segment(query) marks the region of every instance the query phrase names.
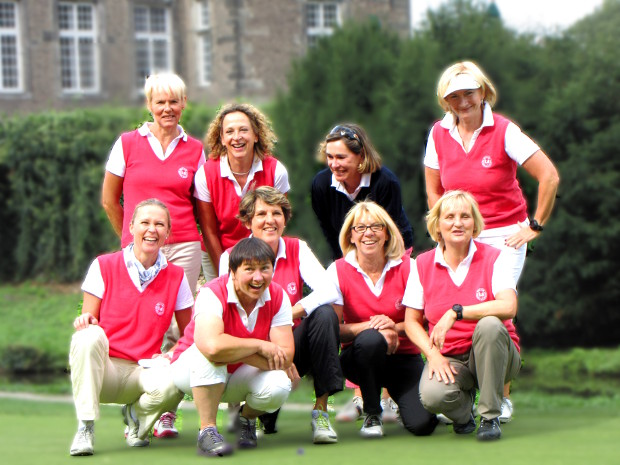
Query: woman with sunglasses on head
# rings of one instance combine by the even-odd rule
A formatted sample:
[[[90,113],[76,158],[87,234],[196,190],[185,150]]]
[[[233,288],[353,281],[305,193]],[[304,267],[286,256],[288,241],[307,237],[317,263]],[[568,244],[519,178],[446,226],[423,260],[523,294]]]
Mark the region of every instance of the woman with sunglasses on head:
[[[360,433],[364,438],[378,438],[383,436],[382,409],[380,399],[382,386],[388,390],[399,408],[403,426],[414,435],[430,435],[438,423],[436,416],[425,410],[419,399],[419,381],[424,365],[419,348],[408,339],[404,329],[405,308],[401,302],[410,271],[413,265],[410,256],[406,251],[400,232],[388,213],[373,201],[363,201],[356,204],[346,216],[339,238],[343,256],[327,268],[327,277],[332,283],[337,297],[333,307],[340,319],[340,339],[343,345],[340,358],[344,376],[360,386],[365,417]]]
[[[332,258],[336,260],[342,256],[339,244],[339,234],[346,215],[356,201],[369,199],[375,202],[384,208],[396,224],[401,233],[406,248],[412,248],[414,234],[403,207],[400,184],[396,176],[388,169],[382,166],[381,156],[372,144],[364,129],[357,124],[348,123],[338,125],[332,129],[320,145],[318,156],[319,160],[327,163],[328,167],[320,172],[314,177],[311,190],[312,206],[332,253]]]
[[[382,166],[381,156],[374,147],[364,129],[357,124],[348,123],[335,126],[327,135],[319,148],[318,158],[322,162],[327,162],[328,167],[317,174],[313,180],[311,192],[312,206],[335,260],[342,257],[339,241],[340,230],[347,212],[351,209],[356,201],[369,199],[375,202],[384,208],[398,227],[407,249],[413,248],[414,233],[403,208],[400,184],[396,176],[388,169]],[[354,396],[336,416],[336,421],[353,422],[361,416],[363,409],[362,397],[357,387]],[[398,415],[395,405],[386,392],[384,392],[384,421],[398,421]],[[356,388],[348,380],[347,387]]]

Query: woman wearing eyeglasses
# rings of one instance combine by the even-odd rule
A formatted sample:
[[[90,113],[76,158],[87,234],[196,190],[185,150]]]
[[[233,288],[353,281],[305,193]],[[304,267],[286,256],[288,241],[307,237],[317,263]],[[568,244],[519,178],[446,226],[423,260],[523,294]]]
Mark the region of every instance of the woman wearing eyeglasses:
[[[404,326],[405,308],[401,303],[412,263],[410,256],[406,254],[403,240],[396,224],[382,207],[371,201],[363,201],[356,204],[346,216],[338,238],[344,257],[333,263],[327,270],[328,279],[333,283],[338,297],[333,306],[340,320],[340,339],[343,345],[340,357],[343,372],[346,378],[359,385],[362,394],[365,417],[360,433],[362,437],[373,438],[383,437],[382,410],[380,400],[382,387],[387,388],[398,406],[404,427],[415,435],[430,435],[438,423],[436,416],[425,410],[419,399],[419,381],[424,365],[419,349],[407,338]]]
[[[332,258],[336,260],[342,256],[339,244],[339,234],[346,215],[357,200],[372,200],[384,208],[396,224],[403,238],[405,247],[409,248],[413,246],[413,231],[403,207],[400,184],[396,176],[388,169],[382,166],[381,156],[372,144],[364,129],[356,124],[348,123],[335,126],[320,145],[318,157],[322,162],[327,162],[328,168],[321,171],[314,177],[311,190],[312,206],[332,253]]]

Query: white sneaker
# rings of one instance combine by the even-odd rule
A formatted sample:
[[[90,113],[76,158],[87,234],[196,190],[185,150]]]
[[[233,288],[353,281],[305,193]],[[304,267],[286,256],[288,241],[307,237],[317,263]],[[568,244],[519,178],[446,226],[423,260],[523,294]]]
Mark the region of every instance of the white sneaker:
[[[135,413],[132,410],[133,404],[127,404],[122,407],[122,412],[124,419],[124,421],[128,428],[127,430],[126,439],[127,444],[132,447],[143,447],[149,445],[149,438],[140,439],[138,435],[139,431],[139,420],[135,417]]]
[[[91,424],[78,429],[71,445],[70,452],[70,456],[86,456],[93,455],[94,451],[94,425]]]
[[[154,426],[154,436],[158,438],[176,438],[178,435],[178,431],[175,427],[176,414],[173,412],[166,412],[160,416],[159,420],[157,420]]]
[[[383,425],[381,419],[379,415],[367,415],[365,419],[362,427],[360,431],[360,435],[365,438],[376,438],[383,437]]]
[[[363,402],[362,398],[358,396],[354,396],[342,409],[335,417],[336,421],[341,422],[352,422],[356,421],[362,417],[363,411]]]
[[[499,418],[500,423],[507,423],[512,420],[513,410],[514,410],[512,402],[509,398],[503,397],[501,408],[501,412]]]
[[[336,443],[338,439],[337,434],[332,427],[329,420],[329,415],[327,412],[320,410],[312,410],[312,419],[311,424],[313,432],[313,444],[323,444]]]
[[[398,406],[391,397],[386,399],[381,399],[380,404],[383,410],[381,415],[381,419],[383,423],[396,423],[400,422],[400,415]]]

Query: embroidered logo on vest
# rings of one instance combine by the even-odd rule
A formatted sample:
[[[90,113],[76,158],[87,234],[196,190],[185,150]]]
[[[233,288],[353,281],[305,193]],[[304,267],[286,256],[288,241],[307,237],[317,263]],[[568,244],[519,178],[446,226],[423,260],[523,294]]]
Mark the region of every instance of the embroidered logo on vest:
[[[287,286],[287,290],[288,294],[293,295],[297,294],[297,287],[295,283],[294,282],[290,282]]]
[[[486,168],[490,168],[492,165],[492,160],[491,156],[487,155],[482,158],[481,163],[482,167]]]
[[[181,167],[178,169],[178,173],[181,178],[186,179],[188,176],[188,172],[187,168],[183,167]]]
[[[483,288],[478,288],[476,292],[476,298],[481,302],[486,300],[487,298],[487,291]]]
[[[404,310],[405,307],[404,306],[402,303],[402,299],[397,299],[395,303],[395,308],[400,311]]]
[[[155,306],[155,312],[158,316],[162,316],[163,315],[165,310],[165,306],[163,302],[158,302]]]

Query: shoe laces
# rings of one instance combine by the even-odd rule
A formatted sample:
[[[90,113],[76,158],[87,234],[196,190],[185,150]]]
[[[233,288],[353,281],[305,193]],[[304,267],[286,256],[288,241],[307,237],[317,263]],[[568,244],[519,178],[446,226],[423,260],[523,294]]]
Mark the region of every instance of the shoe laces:
[[[328,430],[330,429],[330,425],[328,417],[325,415],[320,411],[319,410],[316,420],[317,429]]]
[[[83,427],[78,429],[77,433],[78,435],[78,442],[80,443],[87,442],[91,441],[94,434],[94,430],[93,426],[85,426]]]
[[[367,415],[365,420],[364,423],[364,427],[367,427],[382,426],[381,418],[377,415]]]
[[[487,428],[494,429],[499,428],[499,421],[497,418],[491,419],[481,418],[480,428],[486,427]]]
[[[173,429],[176,418],[176,414],[175,414],[171,412],[165,412],[160,418],[160,426],[161,426],[167,429]]]
[[[223,442],[224,440],[223,436],[218,432],[217,428],[213,427],[206,427],[201,433],[201,438],[205,436],[209,436],[211,443],[216,443]]]
[[[256,422],[245,418],[240,415],[240,426],[241,430],[240,433],[240,437],[244,439],[250,439],[255,440],[257,439],[256,434]]]

